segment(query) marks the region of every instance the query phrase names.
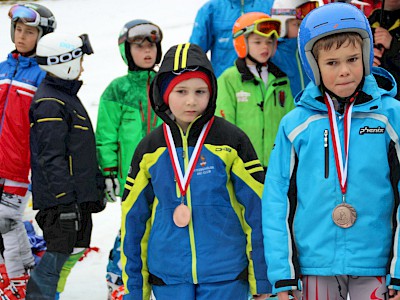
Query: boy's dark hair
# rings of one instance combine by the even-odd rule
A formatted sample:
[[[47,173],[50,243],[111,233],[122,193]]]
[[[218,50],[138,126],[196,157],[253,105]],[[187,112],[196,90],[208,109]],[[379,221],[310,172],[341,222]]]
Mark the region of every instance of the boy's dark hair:
[[[312,53],[316,60],[318,60],[318,57],[321,50],[330,50],[336,44],[336,49],[338,49],[343,45],[347,43],[350,45],[351,43],[354,47],[359,46],[362,50],[363,42],[362,37],[358,33],[352,32],[341,32],[343,33],[338,33],[326,36],[317,41],[314,45],[312,49]]]

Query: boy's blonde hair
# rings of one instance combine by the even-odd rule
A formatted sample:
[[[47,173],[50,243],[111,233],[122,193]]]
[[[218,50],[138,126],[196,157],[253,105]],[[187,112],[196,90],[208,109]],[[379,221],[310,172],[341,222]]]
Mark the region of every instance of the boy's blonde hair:
[[[347,43],[350,45],[351,43],[354,47],[358,46],[362,49],[363,45],[363,41],[361,36],[357,33],[353,32],[340,32],[342,33],[333,34],[322,38],[315,43],[312,49],[312,53],[316,61],[318,61],[318,57],[321,50],[330,50],[335,44],[337,50],[343,45]]]

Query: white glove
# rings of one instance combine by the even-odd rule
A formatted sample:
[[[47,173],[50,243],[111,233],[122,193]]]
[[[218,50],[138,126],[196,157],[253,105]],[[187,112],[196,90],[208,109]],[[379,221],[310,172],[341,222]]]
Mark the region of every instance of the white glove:
[[[106,185],[105,189],[105,193],[107,201],[110,202],[116,202],[120,192],[120,185],[118,179],[114,177],[107,177],[105,180],[105,185]]]

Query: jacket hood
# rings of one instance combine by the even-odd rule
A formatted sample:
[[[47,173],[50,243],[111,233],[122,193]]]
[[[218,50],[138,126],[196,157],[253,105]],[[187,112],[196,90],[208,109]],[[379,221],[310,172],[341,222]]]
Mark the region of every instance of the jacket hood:
[[[389,72],[382,68],[378,67],[373,67],[370,75],[366,76],[360,97],[357,97],[356,104],[353,110],[357,110],[362,111],[361,104],[375,102],[376,108],[380,106],[381,97],[388,96],[393,98],[396,96],[397,86],[395,79]],[[311,109],[323,111],[327,111],[320,88],[311,81],[304,90],[296,95],[295,100],[295,106],[303,106]],[[357,99],[361,97],[363,99]],[[368,111],[370,106],[368,105]],[[356,107],[359,106],[359,109]]]
[[[207,107],[202,116],[195,120],[196,125],[203,126],[214,115],[216,107],[217,89],[217,81],[213,69],[209,60],[203,50],[198,45],[188,43],[172,46],[165,55],[159,70],[151,84],[149,94],[151,105],[156,114],[165,122],[170,126],[177,126],[171,117],[172,115],[167,104],[165,104],[160,93],[160,89],[161,83],[168,73],[180,74],[186,70],[192,70],[197,69],[203,71],[209,76],[212,90],[210,94],[210,99]]]

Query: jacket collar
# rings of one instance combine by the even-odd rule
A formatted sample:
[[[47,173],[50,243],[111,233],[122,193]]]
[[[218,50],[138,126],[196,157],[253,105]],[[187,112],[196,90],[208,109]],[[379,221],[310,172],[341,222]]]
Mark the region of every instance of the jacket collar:
[[[235,61],[235,63],[237,68],[240,74],[241,74],[242,82],[251,81],[253,81],[255,85],[258,85],[259,83],[255,78],[254,74],[253,74],[247,66],[244,57],[243,59],[239,58]],[[278,78],[286,77],[286,74],[279,69],[275,64],[268,60],[267,64],[268,68],[268,72],[275,76],[278,80]]]
[[[14,66],[18,64],[18,66],[23,67],[29,67],[33,66],[38,65],[36,61],[35,57],[26,57],[21,55],[20,56],[18,52],[14,51],[8,54],[8,62],[12,65]]]
[[[48,84],[57,86],[58,89],[64,92],[69,95],[76,96],[78,92],[81,87],[83,82],[79,80],[66,80],[47,74],[46,75],[45,81],[46,80]]]

